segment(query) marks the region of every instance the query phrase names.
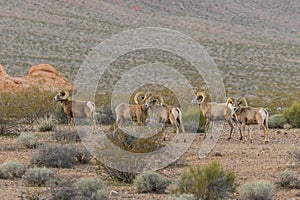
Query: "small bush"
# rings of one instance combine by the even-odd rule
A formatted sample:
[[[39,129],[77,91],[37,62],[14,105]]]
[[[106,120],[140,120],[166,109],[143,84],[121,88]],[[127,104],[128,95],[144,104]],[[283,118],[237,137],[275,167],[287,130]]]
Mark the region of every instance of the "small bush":
[[[136,186],[137,190],[139,193],[152,192],[160,193],[165,191],[164,190],[168,187],[169,183],[169,181],[157,173],[153,172],[149,172],[145,173],[138,175],[134,181],[134,185]]]
[[[51,200],[65,200],[76,199],[80,199],[78,198],[80,194],[78,190],[77,190],[73,187],[59,187],[57,188],[56,188],[52,191],[51,196]]]
[[[81,195],[86,198],[98,200],[99,199],[106,199],[105,191],[104,188],[104,184],[102,180],[98,178],[81,178],[76,184],[76,185],[79,189],[81,191]]]
[[[200,112],[199,108],[195,107],[191,107],[193,108],[189,108],[186,112],[185,111],[182,115],[184,121],[184,125],[187,131],[189,130],[192,131],[200,132],[204,132],[205,119],[202,113],[203,112]],[[197,121],[196,124],[194,123],[195,119]]]
[[[28,148],[36,148],[37,141],[37,137],[34,135],[33,134],[21,133],[19,137],[16,140],[16,141],[20,146]]]
[[[7,161],[9,162],[0,165],[0,178],[4,179],[21,178],[24,174],[26,170],[26,166],[15,161]]]
[[[44,168],[40,168],[36,167],[34,168],[28,169],[22,177],[22,179],[26,185],[31,186],[37,186],[42,187],[40,186],[45,186],[46,182],[50,181],[54,179],[55,179],[54,174],[50,169]]]
[[[272,200],[274,195],[274,187],[270,182],[262,180],[258,180],[260,181],[255,181],[244,184],[241,188],[240,192],[240,196],[242,200]]]
[[[55,128],[53,135],[54,139],[59,142],[65,143],[80,142],[81,140],[76,129],[77,128],[73,128],[67,127],[69,128]]]
[[[85,164],[89,162],[92,158],[93,157],[91,153],[84,147],[76,147],[75,152],[76,150],[76,154],[75,156],[78,162],[82,164]]]
[[[231,193],[235,191],[235,176],[232,172],[228,172],[224,171],[218,163],[215,161],[204,167],[199,166],[190,168],[182,174],[178,183],[177,187],[173,192],[181,194],[186,193],[190,193],[194,195],[198,199],[222,199],[229,198]]]
[[[280,180],[278,184],[282,187],[285,188],[300,188],[300,182],[297,176],[293,172],[289,171],[283,171],[280,175]]]
[[[32,158],[31,161],[32,164],[36,164],[37,166],[41,166],[57,168],[70,168],[74,166],[75,160],[76,151],[72,146],[66,145],[53,145],[43,144],[38,147],[36,152],[34,153]]]
[[[268,122],[269,128],[278,128],[282,129],[285,123],[286,125],[287,121],[285,117],[281,114],[276,114],[271,116],[270,117]]]
[[[293,127],[300,128],[300,103],[298,102],[294,102],[291,107],[290,107],[283,112],[283,114],[287,121],[287,123],[291,124]]]
[[[52,131],[54,127],[54,121],[51,115],[50,116],[50,117],[45,116],[42,118],[37,119],[36,125],[36,129],[41,132]]]

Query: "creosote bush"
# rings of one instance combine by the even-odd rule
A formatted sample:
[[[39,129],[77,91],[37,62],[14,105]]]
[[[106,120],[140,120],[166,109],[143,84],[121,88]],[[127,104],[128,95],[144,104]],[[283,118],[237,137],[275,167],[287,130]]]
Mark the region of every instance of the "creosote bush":
[[[287,171],[287,170],[280,173],[280,179],[278,183],[281,187],[286,188],[298,188],[299,190],[300,186],[300,182],[296,174],[290,171]]]
[[[258,180],[260,181],[255,181],[249,182],[243,185],[240,190],[240,196],[242,200],[272,200],[274,195],[274,191],[275,189],[273,185],[269,182],[264,180]]]
[[[169,185],[169,181],[157,173],[153,172],[149,172],[141,174],[140,174],[136,177],[134,181],[134,185],[136,186],[138,192],[141,193],[151,192],[160,193],[164,192],[164,191]]]
[[[268,122],[269,128],[278,128],[282,129],[285,123],[286,125],[287,121],[285,117],[281,114],[276,114],[271,116],[270,117]]]
[[[230,197],[231,193],[235,191],[235,175],[230,171],[224,171],[219,164],[215,161],[211,162],[211,163],[204,167],[200,166],[192,167],[190,168],[182,174],[177,185],[177,188],[172,192],[181,194],[188,193],[195,195],[196,199],[226,199]]]
[[[294,102],[291,106],[284,111],[283,114],[287,121],[287,123],[291,124],[293,127],[300,128],[300,103],[298,102]]]
[[[40,186],[38,187],[44,186],[47,182],[52,180],[55,179],[54,174],[51,170],[43,167],[44,168],[34,167],[36,168],[32,168],[28,169],[22,177],[22,179],[25,184],[25,185],[32,186]]]
[[[56,168],[72,168],[75,163],[75,159],[76,151],[72,146],[68,145],[56,145],[42,144],[37,148],[31,159],[31,163],[36,165],[39,166],[51,167]]]
[[[25,165],[21,164],[16,161],[9,161],[0,165],[0,179],[4,179],[21,178],[24,174],[25,172],[27,167]]]
[[[52,113],[54,109],[54,101],[52,100],[55,94],[51,92],[47,91],[41,91],[36,87],[32,87],[24,91],[15,93],[8,93],[0,92],[0,134],[5,134],[15,132],[16,127],[22,122],[26,122],[30,124],[34,123],[38,119],[44,116]]]
[[[16,140],[17,144],[18,144],[23,147],[30,148],[36,148],[37,141],[37,137],[34,135],[30,133],[21,133],[19,137]]]
[[[54,128],[54,120],[51,115],[49,116],[45,116],[41,118],[37,119],[36,125],[36,129],[41,132],[52,131]]]
[[[105,192],[106,192],[105,189],[104,184],[102,180],[98,178],[82,178],[78,181],[77,181],[76,185],[80,191],[82,196],[82,198],[88,199],[101,200],[107,199]]]

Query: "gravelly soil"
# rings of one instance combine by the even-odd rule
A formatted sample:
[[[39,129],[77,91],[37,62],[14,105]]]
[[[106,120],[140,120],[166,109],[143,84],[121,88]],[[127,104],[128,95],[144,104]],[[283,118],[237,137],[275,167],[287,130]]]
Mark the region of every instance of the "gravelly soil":
[[[220,137],[216,145],[213,149],[205,158],[199,159],[199,149],[203,141],[201,134],[197,134],[192,144],[186,153],[174,163],[167,167],[158,171],[163,176],[173,181],[177,179],[182,171],[191,166],[207,164],[213,160],[218,160],[223,168],[233,170],[237,177],[236,182],[238,188],[245,183],[249,181],[262,179],[267,180],[274,184],[279,180],[279,173],[285,170],[289,170],[294,172],[300,176],[300,162],[295,157],[295,152],[300,152],[300,129],[281,130],[270,129],[270,141],[268,145],[264,144],[262,131],[254,128],[253,133],[254,139],[252,145],[247,139],[243,142],[239,140],[237,132],[231,140],[227,141],[227,128]],[[76,180],[82,177],[98,177],[103,179],[107,186],[107,191],[116,190],[120,195],[115,197],[110,196],[110,199],[164,199],[168,198],[168,194],[137,194],[133,185],[129,184],[119,183],[111,180],[102,168],[99,168],[93,161],[88,164],[82,165],[77,165],[72,169],[52,169],[55,173],[56,177],[72,180]],[[21,148],[15,143],[15,138],[7,137],[1,137],[0,156],[0,163],[10,160],[15,160],[24,164],[29,164],[31,155],[35,150]],[[21,179],[14,179],[12,180],[0,180],[0,193],[2,199],[19,199],[22,192],[26,194],[35,193],[48,189],[44,187],[40,188],[31,187],[27,187],[23,184]],[[300,199],[299,195],[300,191],[295,189],[291,190],[277,188],[275,194],[275,199]],[[40,139],[49,141],[49,136],[51,132],[45,133],[37,133]],[[239,195],[237,191],[233,197],[237,199]]]

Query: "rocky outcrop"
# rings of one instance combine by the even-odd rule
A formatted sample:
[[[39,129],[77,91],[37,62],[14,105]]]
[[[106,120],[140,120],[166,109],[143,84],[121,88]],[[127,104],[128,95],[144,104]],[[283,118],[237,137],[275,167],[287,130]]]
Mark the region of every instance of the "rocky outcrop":
[[[55,69],[55,68],[48,64],[41,64],[39,65],[33,66],[29,69],[29,73],[23,77],[10,77],[6,72],[3,66],[0,65],[0,90],[3,92],[16,92],[23,91],[27,88],[33,87],[37,87],[42,90],[48,90],[53,91],[65,89],[71,90],[73,87],[72,83],[64,76]]]

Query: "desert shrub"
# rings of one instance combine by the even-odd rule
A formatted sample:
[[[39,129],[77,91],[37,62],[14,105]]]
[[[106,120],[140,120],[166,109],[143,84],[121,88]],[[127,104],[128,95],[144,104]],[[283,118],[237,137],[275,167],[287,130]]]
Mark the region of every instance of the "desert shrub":
[[[44,116],[48,116],[52,113],[53,113],[55,107],[55,103],[53,100],[54,95],[55,97],[55,93],[47,91],[40,91],[38,87],[32,87],[25,90],[26,91],[16,93],[16,97],[18,101],[18,105],[20,112],[20,117],[24,119],[29,123],[31,124]]]
[[[18,161],[9,161],[5,163],[0,165],[0,178],[4,179],[21,178],[24,174],[26,170],[26,166],[17,162]]]
[[[14,94],[8,93],[2,93],[1,91],[0,96],[0,134],[7,134],[14,133],[16,132],[15,128],[18,124],[18,121],[20,118],[18,114],[19,111],[17,105],[18,105],[16,96]]]
[[[122,130],[118,129],[112,134],[107,135],[108,139],[116,146],[126,151],[129,151],[135,153],[147,153],[152,152],[158,150],[164,146],[158,141],[158,137],[160,137],[160,134],[147,138],[138,138],[125,133]],[[98,158],[98,163],[106,172],[112,179],[123,182],[131,183],[134,179],[136,175],[135,173],[127,172],[120,171],[105,165],[107,159],[109,160],[113,155],[114,159],[118,159],[128,162],[120,155],[116,154],[112,155],[111,152],[107,157],[103,155],[103,149],[107,149],[111,147],[105,146],[110,144],[105,144],[103,145],[98,145],[99,149],[96,150],[96,158]],[[125,167],[132,166],[132,163],[127,163]]]
[[[260,181],[255,181],[247,183],[242,186],[240,190],[240,196],[242,200],[272,200],[274,195],[274,187],[270,182],[263,180],[258,180]]]
[[[81,191],[81,195],[85,198],[98,200],[106,199],[104,184],[102,180],[98,178],[81,178],[76,184],[76,185],[79,189]]]
[[[16,140],[17,144],[18,144],[23,147],[30,148],[36,148],[37,141],[37,137],[34,135],[33,134],[21,133],[19,137]]]
[[[300,103],[298,102],[294,102],[291,106],[284,111],[283,114],[287,121],[287,123],[291,124],[294,127],[299,128],[300,126]]]
[[[67,128],[55,128],[53,134],[54,139],[59,142],[65,143],[80,142],[81,140],[75,127],[69,127]]]
[[[168,187],[169,183],[169,181],[157,173],[153,172],[149,172],[141,174],[140,174],[136,177],[134,181],[134,185],[136,186],[138,192],[140,193],[151,192],[155,192],[159,193],[164,192],[164,190]]]
[[[81,146],[82,147],[76,147],[75,150],[76,154],[75,152],[75,157],[78,162],[82,164],[86,164],[87,163],[91,160],[93,156],[92,155],[86,148]]]
[[[54,121],[51,115],[49,116],[45,116],[41,118],[37,119],[36,125],[36,129],[41,132],[52,131],[54,127]]]
[[[79,196],[79,192],[76,188],[72,187],[57,187],[59,188],[55,188],[51,193],[51,198],[49,199],[54,200],[65,200],[76,199],[80,199],[78,198]]]
[[[290,171],[286,171],[288,170],[281,172],[280,175],[280,179],[278,183],[281,187],[286,188],[300,188],[300,182],[297,176],[297,175]]]
[[[190,193],[194,195],[198,199],[225,199],[229,197],[231,193],[235,191],[235,175],[230,171],[224,171],[219,164],[215,160],[208,165],[204,167],[199,166],[190,168],[182,174],[179,180],[177,187],[173,192],[181,194],[186,193]]]
[[[202,113],[199,109],[200,108],[192,107],[187,110],[187,111],[182,113],[183,121],[184,119],[184,124],[186,131],[191,131],[193,130],[199,132],[204,132],[205,119]],[[197,124],[192,123],[197,119]]]
[[[47,182],[52,180],[55,179],[54,174],[51,170],[43,167],[44,168],[34,167],[36,168],[32,168],[28,169],[22,177],[23,182],[27,185],[30,186],[40,186],[38,187],[44,186]]]
[[[288,123],[287,122],[286,118],[281,114],[277,114],[270,116],[268,123],[269,127],[270,128],[283,128],[284,124]]]
[[[66,145],[55,145],[43,144],[38,147],[36,151],[33,155],[31,159],[31,163],[36,165],[39,166],[51,167],[56,168],[70,168],[74,166],[75,160],[76,151],[72,146]]]

